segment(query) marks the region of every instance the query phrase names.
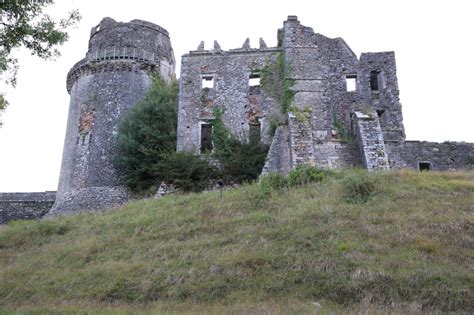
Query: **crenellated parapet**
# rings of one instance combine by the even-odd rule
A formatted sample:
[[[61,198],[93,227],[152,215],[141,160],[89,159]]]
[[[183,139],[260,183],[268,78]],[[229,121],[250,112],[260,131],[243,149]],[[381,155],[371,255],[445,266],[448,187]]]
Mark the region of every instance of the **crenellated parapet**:
[[[250,45],[250,40],[248,37],[243,43],[242,47],[226,50],[222,49],[217,41],[214,41],[214,46],[210,49],[206,49],[205,46],[204,41],[201,41],[196,50],[191,50],[188,55],[196,56],[203,55],[213,55],[217,54],[226,55],[238,54],[261,53],[267,53],[278,52],[282,51],[281,47],[267,47],[265,42],[261,37],[259,40],[259,48],[252,48]]]

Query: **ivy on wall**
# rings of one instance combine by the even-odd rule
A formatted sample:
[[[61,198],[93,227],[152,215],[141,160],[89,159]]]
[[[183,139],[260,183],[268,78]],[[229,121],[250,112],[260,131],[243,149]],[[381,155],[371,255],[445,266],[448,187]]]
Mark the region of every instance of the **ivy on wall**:
[[[284,53],[279,53],[275,63],[267,62],[261,72],[261,78],[260,83],[265,93],[278,100],[282,114],[286,114],[288,111],[293,99],[295,92],[291,88],[294,84],[294,79],[288,78],[288,73],[291,72],[290,65],[286,66]]]

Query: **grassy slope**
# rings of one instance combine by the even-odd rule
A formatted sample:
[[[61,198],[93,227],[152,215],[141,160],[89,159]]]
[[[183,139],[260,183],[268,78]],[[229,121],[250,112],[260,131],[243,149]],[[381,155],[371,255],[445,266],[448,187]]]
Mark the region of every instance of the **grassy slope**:
[[[223,311],[255,313],[281,311],[308,312],[315,309],[315,301],[332,310],[368,305],[401,310],[415,310],[474,311],[474,173],[426,173],[398,172],[373,175],[377,187],[375,195],[365,204],[344,202],[344,184],[348,177],[362,175],[348,170],[323,182],[281,191],[267,191],[255,184],[225,192],[223,201],[215,192],[132,202],[124,207],[104,214],[87,214],[40,221],[15,222],[0,228],[0,309],[9,310],[18,307],[37,309],[82,309],[86,308],[134,310],[143,309],[188,311],[195,309],[218,313]]]

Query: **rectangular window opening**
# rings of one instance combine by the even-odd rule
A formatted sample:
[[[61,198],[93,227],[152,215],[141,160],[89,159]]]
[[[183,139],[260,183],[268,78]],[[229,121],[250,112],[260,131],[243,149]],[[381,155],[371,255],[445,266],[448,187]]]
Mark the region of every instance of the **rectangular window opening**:
[[[214,87],[214,80],[213,76],[204,76],[202,77],[201,88],[203,89],[207,88],[209,89],[213,89]]]
[[[249,86],[251,87],[256,86],[260,86],[260,75],[258,74],[253,74],[249,76]]]
[[[256,144],[260,143],[261,139],[261,124],[257,119],[257,122],[251,123],[249,125],[249,142],[252,144]]]
[[[346,88],[347,92],[351,92],[356,91],[356,86],[357,76],[355,75],[347,75],[346,78]]]
[[[380,71],[371,71],[370,74],[370,87],[372,91],[378,91],[379,89],[379,77]]]
[[[429,171],[431,168],[431,163],[429,162],[419,162],[419,170],[422,171]]]
[[[200,152],[203,153],[208,153],[212,152],[213,147],[212,140],[212,125],[208,123],[202,123],[201,126],[201,139]]]

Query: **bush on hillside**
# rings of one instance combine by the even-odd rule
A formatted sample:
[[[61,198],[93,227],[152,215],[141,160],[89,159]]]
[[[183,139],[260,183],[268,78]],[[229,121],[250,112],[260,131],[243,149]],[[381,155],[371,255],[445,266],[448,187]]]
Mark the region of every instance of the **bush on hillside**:
[[[376,192],[378,186],[377,182],[377,178],[375,174],[364,170],[354,170],[347,173],[342,179],[341,185],[342,189],[342,195],[345,201],[349,203],[364,203],[368,201]]]
[[[313,182],[319,182],[326,178],[330,171],[324,170],[308,165],[299,165],[298,167],[290,172],[288,176],[289,185],[294,186],[301,185]]]
[[[290,171],[288,175],[284,175],[276,173],[271,173],[265,176],[261,177],[259,183],[260,187],[264,190],[272,189],[279,190],[285,188],[293,187],[305,184],[323,181],[328,175],[332,174],[332,172],[307,165],[301,165],[294,169],[295,170]]]
[[[164,155],[161,159],[155,166],[155,171],[158,177],[167,183],[174,186],[182,191],[189,192],[198,192],[210,187],[220,178],[220,173],[217,168],[212,165],[206,156],[199,156],[186,152],[175,152]]]

